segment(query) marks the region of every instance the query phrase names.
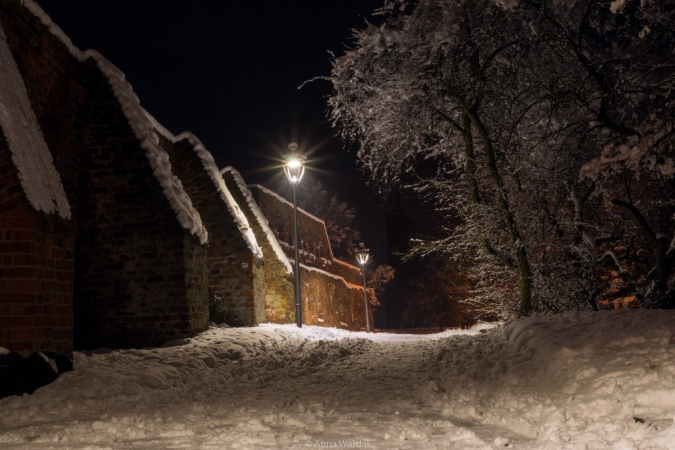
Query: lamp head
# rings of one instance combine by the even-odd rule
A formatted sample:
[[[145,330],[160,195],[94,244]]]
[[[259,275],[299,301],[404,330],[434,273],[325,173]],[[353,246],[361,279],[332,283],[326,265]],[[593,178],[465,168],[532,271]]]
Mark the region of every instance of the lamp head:
[[[292,142],[289,146],[290,152],[285,157],[286,163],[284,166],[284,171],[289,181],[293,184],[299,183],[302,179],[305,170],[304,163],[307,157],[297,152],[297,144]]]
[[[358,248],[355,250],[357,260],[361,265],[365,265],[368,261],[369,257],[369,249],[364,247],[364,243],[360,243]]]

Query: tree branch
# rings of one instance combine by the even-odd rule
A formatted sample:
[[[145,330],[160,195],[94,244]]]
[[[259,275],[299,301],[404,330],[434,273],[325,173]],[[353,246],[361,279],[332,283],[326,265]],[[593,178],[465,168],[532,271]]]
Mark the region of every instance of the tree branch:
[[[632,203],[625,202],[621,200],[617,199],[612,199],[611,202],[614,205],[620,206],[625,208],[629,210],[634,216],[638,222],[642,227],[652,241],[657,242],[657,236],[655,232],[651,227],[644,216],[641,213]]]

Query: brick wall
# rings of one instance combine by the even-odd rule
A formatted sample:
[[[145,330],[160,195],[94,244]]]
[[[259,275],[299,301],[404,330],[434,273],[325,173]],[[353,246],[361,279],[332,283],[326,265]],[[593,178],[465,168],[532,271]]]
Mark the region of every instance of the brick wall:
[[[181,227],[163,192],[106,79],[92,61],[84,63],[75,58],[59,39],[17,0],[0,0],[0,22],[28,93],[30,102],[65,189],[74,219],[68,221],[36,211],[28,204],[18,179],[4,135],[0,135],[0,346],[19,351],[51,350],[71,354],[74,345],[79,348],[151,345],[173,338],[193,335],[208,326],[205,248]]]
[[[71,355],[73,350],[73,307],[72,303],[74,264],[74,225],[54,215],[49,216],[32,208],[28,202],[19,183],[6,141],[0,129],[0,346],[16,352],[51,351]]]
[[[78,217],[80,232],[77,249],[77,268],[75,282],[75,343],[77,348],[147,346],[156,345],[169,339],[194,335],[208,327],[208,304],[206,264],[204,258],[205,248],[180,225],[152,170],[144,150],[135,136],[106,79],[92,62],[88,60],[88,121],[84,138],[88,151],[88,173],[81,187],[81,211]]]
[[[74,219],[66,220],[34,210],[25,197],[4,135],[0,129],[0,346],[16,351],[49,350],[72,355],[73,348],[152,346],[172,338],[192,336],[208,327],[208,296],[221,295],[226,308],[226,321],[233,325],[253,325],[263,321],[294,322],[293,279],[276,255],[240,190],[229,188],[246,215],[264,254],[264,261],[254,256],[191,145],[185,141],[174,144],[162,137],[162,146],[171,153],[173,170],[182,181],[209,232],[209,246],[204,246],[180,225],[151,168],[148,159],[106,79],[92,60],[81,62],[39,21],[16,0],[0,0],[0,23],[27,89],[30,101],[62,181]],[[304,323],[360,329],[363,325],[363,300],[359,269],[333,259],[323,223],[301,212],[300,231],[302,270]],[[261,190],[256,197],[286,253],[291,254],[292,212],[290,205]],[[333,276],[316,271],[312,267],[330,272]]]
[[[262,263],[250,250],[230,212],[221,196],[215,183],[205,172],[203,164],[191,144],[185,139],[174,144],[161,135],[160,142],[170,155],[172,167],[198,211],[209,234],[209,242],[206,254],[206,261],[208,268],[208,288],[210,297],[218,296],[222,299],[225,322],[233,326],[252,326],[265,321]]]
[[[338,260],[333,257],[325,225],[323,221],[307,213],[301,209],[298,209],[298,235],[300,254],[300,263],[323,270],[346,279],[350,283],[360,285],[361,281],[360,269],[348,263]],[[249,187],[251,193],[264,215],[268,220],[271,229],[289,258],[294,258],[293,245],[294,240],[292,227],[293,219],[293,205],[260,185],[253,185]]]
[[[365,307],[362,286],[349,283],[340,277],[328,276],[321,272],[309,268],[301,267],[301,277],[303,308],[303,324],[327,326],[352,330],[365,330]],[[370,311],[370,322],[372,325],[372,311]]]
[[[361,273],[359,268],[338,260],[333,257],[324,222],[298,209],[298,234],[301,264],[307,267],[301,267],[301,294],[303,305],[303,323],[313,325],[332,326],[354,330],[365,329],[365,309]],[[269,222],[269,226],[289,258],[294,258],[293,239],[293,205],[261,186],[254,185],[249,187],[252,196]],[[291,304],[294,309],[294,299]],[[289,317],[294,318],[292,312]],[[372,310],[370,318],[372,323]]]
[[[29,204],[18,181],[7,143],[3,136],[0,143],[0,345],[15,351],[34,351],[47,350],[70,354],[73,349],[73,326],[72,304],[74,269],[74,241],[77,234],[77,223],[73,220],[66,221],[54,215],[48,215],[34,210]],[[77,214],[78,202],[78,188],[83,171],[83,101],[85,94],[81,65],[46,28],[37,18],[21,7],[18,0],[3,0],[0,4],[0,22],[10,48],[28,91],[28,96],[63,184],[73,215]]]
[[[295,319],[294,280],[293,275],[287,271],[284,265],[277,256],[267,235],[248,202],[243,191],[249,192],[239,174],[231,167],[221,173],[229,190],[246,216],[248,221],[252,228],[257,241],[263,251],[264,259],[264,266],[262,267],[265,317],[265,321],[276,323],[293,323]]]

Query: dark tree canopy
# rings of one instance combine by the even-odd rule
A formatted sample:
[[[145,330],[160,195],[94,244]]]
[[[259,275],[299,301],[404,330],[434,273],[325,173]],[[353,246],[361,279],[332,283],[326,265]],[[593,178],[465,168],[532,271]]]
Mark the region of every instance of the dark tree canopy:
[[[402,187],[434,201],[438,211],[461,221],[447,221],[444,236],[420,242],[415,251],[468,262],[477,282],[472,298],[483,308],[504,316],[519,313],[602,307],[616,300],[617,291],[641,306],[674,307],[673,274],[675,267],[675,162],[673,158],[675,89],[675,2],[525,0],[421,0],[413,2],[390,0],[380,12],[380,24],[355,31],[352,49],[332,62],[333,95],[329,98],[330,116],[345,140],[359,144],[358,159],[375,184],[385,187]]]

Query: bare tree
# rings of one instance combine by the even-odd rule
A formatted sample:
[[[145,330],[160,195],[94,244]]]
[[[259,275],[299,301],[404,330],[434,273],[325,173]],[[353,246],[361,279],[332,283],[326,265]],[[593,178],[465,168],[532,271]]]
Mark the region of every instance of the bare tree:
[[[438,253],[452,259],[469,258],[478,284],[474,298],[483,304],[497,305],[500,313],[594,308],[608,295],[606,279],[614,277],[645,306],[675,306],[672,285],[675,257],[673,127],[675,64],[675,3],[628,0],[621,2],[581,0],[564,2],[550,0],[492,1],[420,0],[412,3],[392,0],[380,11],[380,24],[355,31],[353,49],[333,61],[333,94],[329,101],[331,117],[344,139],[359,142],[358,159],[379,187],[404,186],[435,201],[438,209],[461,219],[445,226],[445,236],[418,243],[414,251],[424,254]]]

